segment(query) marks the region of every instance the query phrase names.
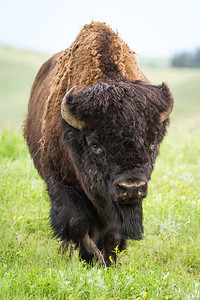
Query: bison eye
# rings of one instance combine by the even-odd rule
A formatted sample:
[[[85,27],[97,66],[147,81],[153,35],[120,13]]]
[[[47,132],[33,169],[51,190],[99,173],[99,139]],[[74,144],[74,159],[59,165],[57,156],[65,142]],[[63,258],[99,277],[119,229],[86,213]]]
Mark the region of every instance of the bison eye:
[[[104,151],[99,147],[99,145],[95,143],[91,143],[90,146],[91,150],[96,153],[100,153]]]
[[[95,154],[99,154],[103,152],[103,151],[98,141],[94,140],[90,140],[89,138],[86,138],[87,142],[89,146],[93,153],[94,152]]]

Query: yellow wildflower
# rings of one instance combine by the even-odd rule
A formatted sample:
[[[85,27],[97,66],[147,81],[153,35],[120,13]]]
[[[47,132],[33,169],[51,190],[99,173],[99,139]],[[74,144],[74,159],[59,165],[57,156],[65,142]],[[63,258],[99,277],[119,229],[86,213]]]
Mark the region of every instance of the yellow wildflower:
[[[144,292],[143,295],[143,299],[146,299],[147,295],[147,292]]]
[[[109,260],[113,263],[112,257],[110,256],[109,255]]]

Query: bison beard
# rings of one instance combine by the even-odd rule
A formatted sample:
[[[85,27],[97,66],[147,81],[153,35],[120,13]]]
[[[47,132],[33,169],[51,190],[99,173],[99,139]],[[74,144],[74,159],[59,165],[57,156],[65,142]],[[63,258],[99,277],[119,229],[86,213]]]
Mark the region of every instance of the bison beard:
[[[54,56],[42,66],[34,82],[29,103],[28,113],[24,129],[24,134],[35,165],[46,184],[51,201],[51,223],[55,236],[63,240],[63,249],[67,248],[72,241],[79,250],[79,257],[91,263],[95,258],[103,265],[109,266],[112,261],[116,261],[115,247],[121,251],[126,248],[126,239],[141,239],[143,231],[142,220],[142,200],[147,196],[147,188],[158,152],[159,145],[165,134],[169,116],[173,106],[173,98],[166,84],[154,86],[147,82],[135,63],[133,54],[128,47],[109,27],[102,23],[92,23],[86,26],[69,49]],[[76,69],[80,67],[75,60],[80,60],[84,68],[88,70],[88,76],[84,71],[77,76]],[[68,87],[72,84],[78,86],[68,91]],[[96,56],[96,62],[94,58],[94,52]]]

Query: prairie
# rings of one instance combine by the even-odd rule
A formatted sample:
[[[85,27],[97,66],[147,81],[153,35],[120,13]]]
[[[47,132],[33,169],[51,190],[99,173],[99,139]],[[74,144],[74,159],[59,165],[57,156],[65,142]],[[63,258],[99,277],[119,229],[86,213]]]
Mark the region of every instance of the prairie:
[[[159,84],[163,81],[167,81],[174,94],[175,106],[167,136],[161,146],[160,152],[152,178],[150,182],[148,197],[143,201],[144,223],[144,239],[140,241],[129,241],[127,249],[124,253],[118,253],[118,263],[109,268],[101,268],[97,264],[91,267],[79,260],[77,252],[70,261],[68,253],[61,256],[58,252],[59,242],[53,238],[49,223],[49,200],[45,186],[34,167],[22,136],[21,125],[26,112],[31,85],[38,68],[47,56],[14,49],[0,47],[0,63],[1,67],[0,80],[0,161],[1,170],[0,179],[0,229],[1,233],[0,254],[0,299],[7,299],[166,299],[200,299],[200,156],[200,70],[144,67],[143,72],[154,84]]]

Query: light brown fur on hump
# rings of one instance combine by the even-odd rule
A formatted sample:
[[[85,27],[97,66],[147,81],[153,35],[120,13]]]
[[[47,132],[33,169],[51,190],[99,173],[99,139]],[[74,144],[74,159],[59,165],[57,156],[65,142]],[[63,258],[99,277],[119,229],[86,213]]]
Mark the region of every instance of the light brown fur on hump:
[[[84,26],[71,46],[61,53],[57,61],[56,68],[51,83],[50,93],[46,103],[42,123],[42,134],[41,145],[44,150],[45,135],[53,134],[58,135],[59,125],[52,123],[58,122],[60,111],[61,102],[64,95],[72,86],[76,85],[77,87],[76,92],[81,89],[109,77],[108,70],[106,72],[107,65],[111,65],[113,69],[116,69],[116,74],[127,78],[131,80],[145,80],[145,78],[138,66],[134,54],[135,54],[113,30],[104,23],[96,22],[92,22],[92,23]]]
[[[90,24],[84,26],[71,46],[64,51],[63,55],[60,57],[58,70],[56,75],[57,79],[55,82],[57,87],[58,82],[62,81],[62,85],[67,90],[74,85],[77,85],[79,90],[80,89],[95,83],[103,77],[103,70],[101,69],[100,60],[101,56],[109,56],[109,59],[113,61],[117,67],[120,75],[132,80],[143,79],[143,76],[137,64],[134,54],[135,54],[111,28],[104,23],[97,22],[93,22]],[[109,54],[102,51],[104,47],[104,43],[108,42],[112,37]]]

